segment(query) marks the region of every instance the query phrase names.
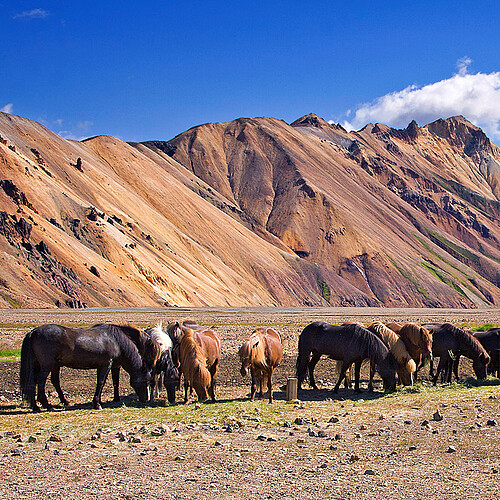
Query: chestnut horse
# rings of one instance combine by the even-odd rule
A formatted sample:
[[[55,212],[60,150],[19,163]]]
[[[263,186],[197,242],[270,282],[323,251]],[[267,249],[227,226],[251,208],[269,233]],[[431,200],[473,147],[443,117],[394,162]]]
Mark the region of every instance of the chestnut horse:
[[[188,402],[188,392],[189,388],[194,388],[200,402],[206,401],[209,394],[213,403],[215,400],[215,378],[220,357],[221,347],[221,341],[212,329],[206,329],[194,330],[190,328],[183,328],[183,334],[180,341],[180,348],[179,352],[181,369],[184,377],[184,384],[185,394],[184,403]]]
[[[407,323],[403,325],[396,323],[389,323],[386,326],[398,334],[403,341],[409,354],[415,362],[417,367],[415,372],[414,381],[416,381],[418,371],[424,364],[426,360],[432,360],[432,343],[433,341],[431,332],[426,328],[415,323]]]
[[[379,337],[389,349],[396,361],[397,365],[397,370],[399,382],[406,386],[413,385],[413,374],[416,370],[416,364],[408,352],[402,339],[393,331],[380,322],[374,322],[366,328]],[[375,372],[375,366],[372,361],[370,364],[370,375],[369,390],[373,390],[373,376]]]
[[[258,381],[260,385],[260,396],[262,396],[263,388],[263,384],[267,377],[267,381],[269,404],[273,402],[272,389],[272,377],[273,369],[279,365],[283,356],[283,348],[281,338],[278,332],[271,328],[261,327],[254,330],[250,337],[241,347],[239,351],[239,356],[242,364],[240,372],[244,377],[247,373],[249,367],[252,379],[250,400],[254,401],[257,383]]]

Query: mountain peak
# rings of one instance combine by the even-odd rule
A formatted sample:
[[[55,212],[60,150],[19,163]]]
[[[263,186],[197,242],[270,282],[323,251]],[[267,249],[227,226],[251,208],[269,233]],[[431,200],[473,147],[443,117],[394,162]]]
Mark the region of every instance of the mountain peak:
[[[322,118],[313,113],[310,113],[298,119],[293,122],[290,126],[297,127],[310,126],[318,128],[328,127],[332,126]]]

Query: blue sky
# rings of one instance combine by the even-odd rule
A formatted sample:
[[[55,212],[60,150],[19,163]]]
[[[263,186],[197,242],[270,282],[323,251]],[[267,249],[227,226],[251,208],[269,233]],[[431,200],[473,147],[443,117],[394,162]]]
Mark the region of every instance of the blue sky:
[[[127,140],[168,139],[199,123],[231,120],[241,116],[272,116],[289,122],[309,112],[354,128],[361,128],[363,120],[403,126],[414,117],[422,125],[442,115],[464,114],[500,142],[500,9],[496,1],[395,1],[252,1],[248,2],[176,1],[129,2],[125,1],[0,1],[0,53],[3,66],[0,81],[0,109],[36,120],[68,138],[78,138],[107,133]]]

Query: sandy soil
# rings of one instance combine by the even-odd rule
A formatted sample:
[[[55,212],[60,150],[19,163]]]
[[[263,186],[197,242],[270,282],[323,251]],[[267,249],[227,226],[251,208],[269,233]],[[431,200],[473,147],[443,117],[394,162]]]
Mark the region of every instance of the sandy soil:
[[[377,392],[357,395],[345,388],[336,396],[331,391],[334,381],[333,363],[325,358],[317,366],[317,377],[321,382],[319,391],[303,390],[298,404],[285,403],[280,387],[294,371],[298,334],[307,323],[321,318],[333,323],[348,321],[368,322],[375,320],[450,321],[456,324],[500,323],[499,311],[351,309],[177,309],[133,310],[38,311],[0,310],[0,348],[19,348],[24,335],[35,325],[52,322],[85,326],[101,321],[130,322],[143,326],[165,321],[192,318],[216,328],[223,340],[223,357],[218,377],[217,404],[166,405],[162,397],[150,407],[138,404],[124,375],[122,382],[123,402],[118,404],[107,403],[102,411],[92,411],[89,406],[95,383],[95,372],[64,370],[60,381],[72,404],[69,409],[34,415],[19,405],[17,361],[0,361],[0,465],[4,479],[0,483],[0,498],[163,498],[371,498],[377,496],[399,498],[475,498],[496,499],[500,497],[500,432],[500,386],[469,387],[461,385],[432,389],[425,380],[416,393],[402,392],[384,397],[379,383]],[[284,336],[285,358],[275,377],[275,404],[246,401],[249,385],[238,372],[237,348],[254,327],[263,324],[274,325]],[[470,375],[470,362],[461,363],[461,376]],[[107,381],[103,401],[111,400],[111,382]],[[433,421],[437,409],[444,419]],[[49,381],[50,399],[57,403]]]

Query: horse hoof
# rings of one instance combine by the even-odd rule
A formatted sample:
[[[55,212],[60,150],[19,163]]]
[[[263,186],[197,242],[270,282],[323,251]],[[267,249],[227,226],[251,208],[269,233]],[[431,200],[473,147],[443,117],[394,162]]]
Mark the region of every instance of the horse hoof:
[[[41,413],[41,409],[37,406],[33,407],[32,408],[33,413]]]

